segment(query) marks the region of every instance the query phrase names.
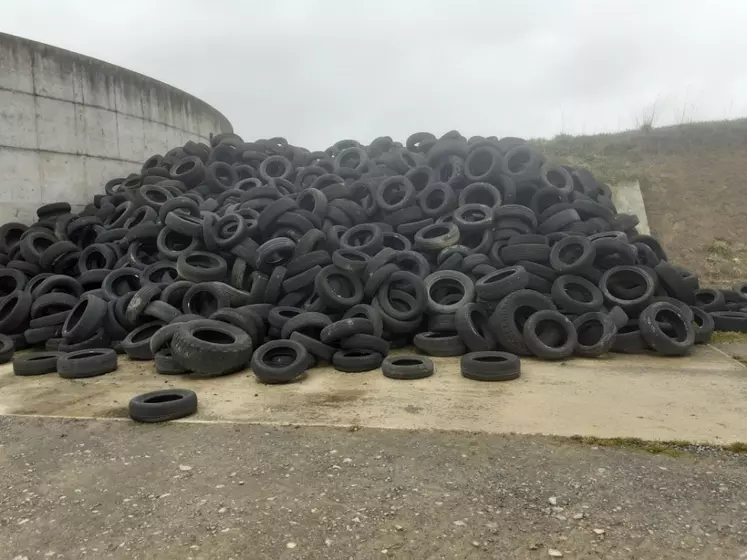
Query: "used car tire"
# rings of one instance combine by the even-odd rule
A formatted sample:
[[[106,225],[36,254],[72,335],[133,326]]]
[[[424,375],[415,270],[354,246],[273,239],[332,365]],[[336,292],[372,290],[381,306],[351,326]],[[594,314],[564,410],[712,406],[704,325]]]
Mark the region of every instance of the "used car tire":
[[[109,373],[117,369],[117,355],[114,350],[107,348],[100,348],[96,349],[88,349],[67,353],[59,357],[57,365],[57,371],[61,378],[73,379],[93,377]]]
[[[169,421],[185,417],[194,414],[197,410],[197,396],[194,391],[183,389],[164,389],[135,396],[129,401],[128,410],[130,418],[139,422],[152,423]]]
[[[464,377],[472,380],[483,381],[506,381],[516,379],[521,375],[520,360],[516,355],[507,352],[493,351],[485,351],[483,352],[474,352],[466,354],[461,358],[460,363],[461,372]]]

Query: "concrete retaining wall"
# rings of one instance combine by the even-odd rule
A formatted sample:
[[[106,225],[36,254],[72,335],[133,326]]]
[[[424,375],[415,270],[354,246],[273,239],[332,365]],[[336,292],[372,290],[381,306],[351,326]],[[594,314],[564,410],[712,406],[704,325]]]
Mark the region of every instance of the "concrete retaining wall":
[[[90,202],[94,194],[103,192],[103,184],[112,178],[138,171],[145,159],[156,153],[162,154],[188,140],[207,141],[211,133],[232,132],[231,124],[222,114],[201,100],[161,82],[101,61],[32,41],[0,33],[0,224],[10,221],[30,222],[36,219],[36,208],[44,203],[66,201],[80,205]]]
[[[644,201],[639,181],[628,181],[619,183],[612,186],[612,198],[618,212],[636,215],[639,219],[639,223],[636,228],[639,233],[649,235],[650,229]]]

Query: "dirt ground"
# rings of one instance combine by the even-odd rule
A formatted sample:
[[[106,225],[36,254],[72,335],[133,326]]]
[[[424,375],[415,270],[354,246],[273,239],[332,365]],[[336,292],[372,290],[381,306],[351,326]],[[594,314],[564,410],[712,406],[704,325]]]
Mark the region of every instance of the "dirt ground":
[[[563,135],[541,143],[549,157],[572,164],[586,166],[605,182],[614,183],[621,180],[636,179],[640,181],[652,233],[659,238],[673,262],[699,272],[703,284],[729,285],[747,279],[747,242],[743,235],[747,212],[747,190],[744,185],[747,165],[747,119],[732,121],[690,124],[614,134],[572,137]]]
[[[0,558],[11,560],[58,558],[218,559],[469,558],[545,559],[558,552],[564,558],[706,559],[711,560],[743,558],[747,551],[747,457],[701,447],[696,454],[673,457],[531,436],[508,436],[365,429],[358,431],[330,428],[270,428],[265,426],[200,424],[137,425],[121,420],[85,421],[7,417],[0,419]]]

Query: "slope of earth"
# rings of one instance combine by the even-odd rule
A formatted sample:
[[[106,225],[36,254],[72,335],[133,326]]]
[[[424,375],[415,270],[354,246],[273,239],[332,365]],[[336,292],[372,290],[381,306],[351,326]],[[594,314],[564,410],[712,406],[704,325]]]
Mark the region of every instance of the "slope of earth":
[[[699,123],[611,134],[572,137],[564,134],[547,141],[538,141],[550,159],[590,168],[599,179],[612,185],[623,180],[636,179],[640,181],[652,233],[659,238],[673,262],[698,272],[703,284],[726,286],[747,278],[744,229],[747,218],[747,118],[734,121]]]

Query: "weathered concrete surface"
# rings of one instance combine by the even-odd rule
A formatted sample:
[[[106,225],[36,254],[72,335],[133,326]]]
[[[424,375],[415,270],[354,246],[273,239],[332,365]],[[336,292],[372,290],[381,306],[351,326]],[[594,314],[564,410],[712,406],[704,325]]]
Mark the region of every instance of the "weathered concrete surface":
[[[618,212],[635,215],[638,217],[640,222],[636,228],[640,234],[650,234],[650,229],[641,187],[637,180],[618,183],[611,187],[613,200]]]
[[[105,181],[139,170],[144,160],[156,153],[162,153],[189,140],[207,140],[211,132],[231,131],[231,125],[223,115],[202,101],[166,84],[107,63],[40,43],[0,33],[0,224],[12,220],[31,221],[39,204],[64,200],[79,204],[89,203],[93,195],[102,192]]]
[[[138,425],[133,423],[6,418],[0,420],[0,557],[5,560],[83,559],[234,560],[331,560],[357,558],[546,560],[552,548],[562,553],[564,560],[593,559],[735,560],[747,551],[747,457],[705,450],[703,455],[675,458],[609,448],[597,448],[538,437],[364,429],[357,432],[328,428],[276,428],[263,426],[178,424]]]
[[[34,378],[13,376],[11,364],[0,366],[0,415],[33,415],[71,417],[127,417],[126,406],[131,397],[142,392],[169,387],[191,388],[199,394],[200,412],[186,421],[214,421],[416,429],[458,430],[483,432],[598,436],[603,437],[632,436],[648,439],[725,443],[747,440],[747,368],[714,348],[699,347],[691,357],[667,359],[662,357],[613,355],[601,360],[574,359],[560,364],[524,359],[522,378],[507,383],[483,383],[467,380],[460,376],[458,359],[435,358],[436,375],[419,381],[396,381],[385,378],[377,371],[360,374],[345,374],[329,368],[314,368],[303,382],[269,387],[258,383],[250,371],[215,379],[201,380],[155,374],[153,362],[133,362],[121,356],[119,371],[102,377],[76,381],[64,380],[53,374]]]

